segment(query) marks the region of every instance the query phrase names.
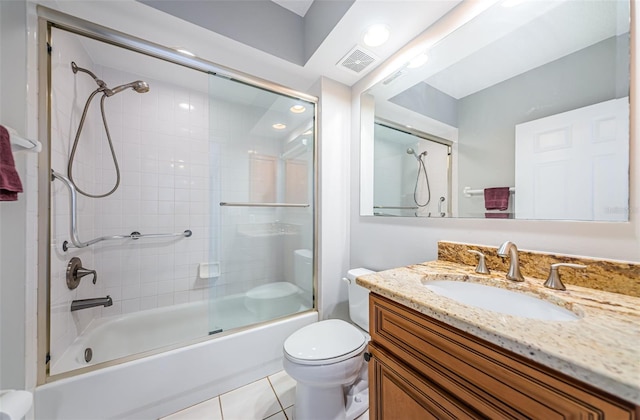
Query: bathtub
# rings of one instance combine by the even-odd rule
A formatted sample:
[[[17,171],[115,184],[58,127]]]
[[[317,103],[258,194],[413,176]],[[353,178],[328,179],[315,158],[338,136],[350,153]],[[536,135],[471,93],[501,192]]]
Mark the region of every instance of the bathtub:
[[[276,372],[282,369],[282,346],[285,339],[296,330],[318,320],[318,312],[310,311],[195,344],[59,380],[37,387],[35,393],[35,419],[156,419]],[[206,336],[210,330],[227,330],[251,322],[261,322],[242,309],[241,298],[228,297],[212,306],[212,323],[208,316],[209,306],[207,302],[185,304],[139,312],[130,315],[107,318],[95,321],[74,342],[52,369],[53,373],[84,367],[121,357]],[[85,350],[88,346],[94,354],[89,362],[85,362]]]

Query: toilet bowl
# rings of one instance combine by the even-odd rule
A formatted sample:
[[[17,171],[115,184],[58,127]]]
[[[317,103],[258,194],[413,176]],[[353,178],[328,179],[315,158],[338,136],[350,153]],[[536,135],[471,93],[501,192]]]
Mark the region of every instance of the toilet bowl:
[[[296,382],[295,419],[300,420],[322,419],[327,420],[353,420],[368,409],[368,395],[367,366],[363,358],[369,339],[367,332],[368,326],[368,290],[355,284],[355,277],[373,272],[365,269],[355,269],[348,272],[350,318],[363,329],[343,320],[331,319],[309,325],[295,332],[285,340],[283,348],[284,357],[283,362],[284,369]]]
[[[301,301],[301,291],[296,285],[286,282],[273,282],[256,287],[246,292],[244,302],[247,309],[256,315],[259,319],[264,320],[272,319],[294,313],[300,311]]]
[[[285,282],[272,282],[255,287],[246,292],[244,302],[246,308],[262,320],[267,320],[287,315],[311,308],[313,281],[313,273],[312,269],[313,255],[311,250],[305,249],[294,250],[294,264],[293,271],[295,283]]]

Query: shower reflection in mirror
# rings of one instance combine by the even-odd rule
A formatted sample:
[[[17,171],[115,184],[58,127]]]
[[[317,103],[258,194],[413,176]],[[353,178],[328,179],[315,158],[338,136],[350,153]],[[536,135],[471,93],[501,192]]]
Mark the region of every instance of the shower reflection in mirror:
[[[452,149],[450,141],[405,127],[399,126],[389,121],[378,119],[374,125],[374,215],[382,216],[448,217],[451,212],[450,195],[451,197],[451,165]]]

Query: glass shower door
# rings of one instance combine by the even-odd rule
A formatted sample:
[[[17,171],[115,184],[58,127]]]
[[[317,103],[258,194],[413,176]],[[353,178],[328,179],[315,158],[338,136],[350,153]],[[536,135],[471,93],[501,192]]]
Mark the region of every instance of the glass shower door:
[[[209,261],[206,269],[209,285],[210,334],[267,321],[313,308],[314,184],[314,156],[315,104],[307,101],[248,85],[232,79],[211,75],[209,86],[210,195],[211,239]]]

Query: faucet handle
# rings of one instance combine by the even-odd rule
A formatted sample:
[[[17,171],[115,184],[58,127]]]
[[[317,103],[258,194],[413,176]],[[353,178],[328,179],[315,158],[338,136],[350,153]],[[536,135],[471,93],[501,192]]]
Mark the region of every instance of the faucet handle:
[[[66,280],[68,288],[72,290],[78,287],[81,278],[87,275],[93,275],[93,284],[96,284],[97,278],[97,274],[96,270],[92,270],[82,267],[82,261],[77,257],[73,257],[69,262],[67,266],[66,275]]]
[[[490,274],[490,272],[486,265],[485,259],[485,255],[481,252],[476,250],[468,250],[469,253],[473,253],[479,257],[477,266],[476,267],[475,272],[477,273],[486,274]]]
[[[550,269],[549,277],[544,284],[545,287],[557,290],[566,290],[566,288],[560,279],[560,276],[558,271],[559,267],[569,267],[579,269],[584,269],[588,267],[586,265],[567,263],[554,263],[556,264],[551,264]]]

